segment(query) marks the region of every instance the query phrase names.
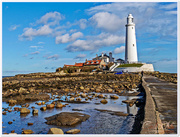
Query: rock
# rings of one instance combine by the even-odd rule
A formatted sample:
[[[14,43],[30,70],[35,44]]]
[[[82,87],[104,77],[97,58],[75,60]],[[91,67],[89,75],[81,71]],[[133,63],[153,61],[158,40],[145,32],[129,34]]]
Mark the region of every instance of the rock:
[[[21,113],[22,114],[26,114],[30,113],[30,110],[26,108],[21,108],[20,114]]]
[[[107,104],[108,102],[108,101],[104,99],[100,101],[102,104]]]
[[[4,115],[6,115],[6,112],[4,111],[1,113]]]
[[[44,105],[46,103],[44,101],[40,104]]]
[[[97,92],[99,93],[101,90],[100,88],[97,88],[96,91]]]
[[[32,130],[28,129],[27,130],[23,130],[22,133],[23,134],[33,134],[34,132]]]
[[[61,130],[63,129],[57,128],[50,128],[48,132],[48,134],[63,134],[65,133]]]
[[[25,88],[20,87],[19,91],[17,92],[22,93],[23,93],[27,91]]]
[[[19,111],[19,107],[14,107],[14,109],[15,111]]]
[[[119,97],[115,95],[111,95],[110,98],[113,99],[118,99]]]
[[[15,130],[12,130],[11,133],[15,133]]]
[[[87,120],[90,116],[86,114],[75,112],[61,112],[63,113],[56,114],[56,115],[45,118],[47,121],[46,123],[50,125],[65,126],[70,126],[74,125],[78,123],[80,123]]]
[[[29,104],[26,104],[25,107],[29,107]]]
[[[56,108],[62,108],[63,106],[63,104],[59,103],[56,105]]]
[[[114,92],[113,91],[113,89],[110,88],[106,90],[109,92],[110,93]]]
[[[53,107],[56,105],[52,104],[49,104],[45,106],[47,107],[47,109],[55,108]]]
[[[43,103],[39,102],[38,101],[37,105],[41,105]]]
[[[96,97],[101,98],[103,98],[103,96],[104,95],[100,94]]]
[[[68,134],[76,134],[80,132],[80,130],[78,129],[72,129],[68,131],[65,132]]]
[[[12,99],[8,101],[9,103],[9,105],[14,105],[18,102],[17,101]]]
[[[74,101],[74,97],[73,97],[68,100],[70,101]]]
[[[135,100],[124,100],[122,102],[127,104],[130,105],[128,104],[133,104],[137,101]]]
[[[85,87],[81,86],[80,89],[83,90],[84,88]]]
[[[10,121],[9,120],[8,124],[12,124],[14,122]]]
[[[32,113],[34,114],[38,114],[38,110],[37,109],[33,109]]]
[[[33,123],[28,123],[28,125],[33,125]]]
[[[81,98],[76,98],[76,101],[81,101]]]
[[[12,110],[8,110],[8,112],[12,112]]]
[[[41,107],[40,110],[45,111],[46,111],[47,108],[44,106],[45,107]]]
[[[82,98],[85,98],[86,96],[85,92],[84,94],[83,92],[81,95]]]

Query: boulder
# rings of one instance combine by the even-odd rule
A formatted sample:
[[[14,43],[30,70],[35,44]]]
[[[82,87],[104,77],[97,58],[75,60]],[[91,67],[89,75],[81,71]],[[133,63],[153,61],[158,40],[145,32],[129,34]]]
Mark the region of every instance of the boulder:
[[[84,94],[83,92],[81,95],[82,98],[85,98],[86,96],[85,92]]]
[[[37,105],[41,105],[43,103],[39,102],[38,101]]]
[[[103,98],[103,96],[104,95],[100,94],[96,97],[101,98]]]
[[[106,90],[109,92],[110,93],[114,92],[113,91],[113,89],[110,88]]]
[[[118,99],[119,97],[115,95],[111,95],[110,98],[113,99]]]
[[[76,101],[81,101],[81,98],[76,98]]]
[[[38,110],[37,109],[33,109],[32,113],[34,114],[38,114]]]
[[[63,129],[57,128],[50,128],[48,132],[48,134],[63,134],[65,133],[61,130]]]
[[[28,125],[33,125],[33,123],[28,123]]]
[[[108,102],[108,101],[104,99],[100,101],[102,104],[107,104]]]
[[[29,107],[29,106],[28,102],[26,105],[25,103],[25,107]]]
[[[21,93],[23,93],[27,91],[26,89],[21,87],[18,92]]]
[[[9,105],[14,105],[18,102],[17,101],[12,99],[8,101],[9,103]]]
[[[19,107],[14,107],[14,109],[15,111],[19,111]]]
[[[68,131],[65,132],[68,134],[76,134],[80,132],[80,130],[78,129],[72,129]]]
[[[32,130],[28,129],[27,130],[23,130],[22,133],[23,134],[33,134],[34,132]]]
[[[45,118],[47,121],[46,123],[50,125],[65,126],[72,126],[78,123],[80,123],[87,120],[90,116],[86,114],[75,112],[61,112],[63,113],[56,114],[56,115]]]
[[[82,86],[79,88],[82,90],[84,90],[84,87]]]
[[[9,120],[8,124],[12,124],[14,122],[10,121]]]
[[[20,114],[21,113],[22,114],[26,114],[30,113],[30,110],[26,108],[21,108]]]
[[[45,106],[47,107],[47,109],[55,108],[53,107],[56,105],[52,104],[49,104]]]
[[[46,111],[47,107],[46,109],[46,106],[42,107],[41,106],[40,110],[45,111]]]
[[[63,104],[59,103],[57,105],[56,103],[56,108],[62,108],[63,106]]]
[[[68,100],[70,101],[74,101],[74,97],[73,97]]]

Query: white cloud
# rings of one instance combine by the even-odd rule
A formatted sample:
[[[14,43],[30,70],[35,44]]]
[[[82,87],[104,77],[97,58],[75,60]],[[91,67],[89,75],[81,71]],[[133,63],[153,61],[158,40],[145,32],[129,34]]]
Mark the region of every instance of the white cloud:
[[[160,9],[170,10],[174,10],[173,9],[177,8],[177,3],[173,3],[171,4],[162,5],[161,4]]]
[[[45,42],[38,42],[38,44],[45,44]]]
[[[59,21],[63,19],[64,17],[61,13],[54,11],[56,12],[51,12],[47,13],[43,16],[37,21],[38,24],[42,24],[55,25],[59,25]]]
[[[80,19],[79,21],[79,25],[81,29],[85,29],[87,26],[87,20],[85,19]]]
[[[120,44],[125,42],[125,37],[121,37],[121,36],[114,35],[107,33],[100,33],[102,34],[92,37],[88,37],[88,39],[86,40],[77,40],[71,44],[67,46],[66,50],[69,52],[82,51],[90,51],[97,50],[102,47],[104,47],[116,45]]]
[[[21,26],[19,25],[11,25],[9,29],[11,31],[15,30],[19,27]]]
[[[90,18],[90,21],[94,24],[95,24],[96,27],[99,28],[109,31],[118,31],[122,25],[124,21],[119,18],[119,17],[114,14],[106,12],[100,12],[98,13],[97,13],[93,16]]]
[[[30,46],[30,48],[35,48],[36,49],[44,47],[42,46]]]
[[[53,54],[55,55],[49,56],[45,59],[49,59],[56,60],[60,57],[59,56],[58,54]]]
[[[86,54],[80,54],[76,56],[75,59],[81,59],[86,57]]]
[[[122,27],[124,32],[125,28],[126,27],[123,27],[126,23],[126,18],[129,13],[131,13],[134,17],[134,21],[136,25],[136,29],[138,30],[139,35],[144,35],[144,33],[155,34],[161,38],[167,38],[173,37],[173,38],[177,37],[177,18],[176,16],[177,2],[173,3],[168,3],[164,4],[152,2],[126,2],[128,3],[116,2],[118,3],[105,4],[97,6],[91,7],[90,9],[86,10],[88,14],[93,15],[94,19],[97,23],[97,28],[99,25],[99,28],[104,28],[110,32],[111,28],[108,28],[108,24],[106,27],[106,22],[110,24],[114,24],[110,21],[108,22],[106,17],[104,17],[102,13],[107,13],[115,15],[120,19],[124,21],[121,22],[121,25],[118,30],[120,30]],[[173,33],[169,33],[169,30],[173,30]],[[114,26],[118,28],[119,24]],[[97,18],[98,13],[99,14],[99,18]],[[112,18],[110,17],[106,16],[110,19]],[[99,19],[102,18],[102,20]],[[95,17],[96,14],[96,19]],[[158,32],[163,32],[161,33]]]
[[[38,51],[34,51],[36,52],[32,52],[31,55],[37,54],[41,53]]]
[[[25,28],[24,31],[23,29],[24,33],[18,37],[21,39],[25,39],[24,38],[28,40],[32,40],[34,38],[32,37],[39,36],[45,36],[51,34],[53,30],[48,26],[50,25],[46,25],[42,26],[38,29],[29,28]]]
[[[74,33],[70,36],[68,33],[64,35],[60,36],[57,36],[56,39],[56,44],[66,43],[76,40],[78,38],[82,37],[83,35],[83,33],[79,32],[75,32],[77,33]]]
[[[121,46],[121,47],[115,49],[114,52],[116,54],[123,53],[125,50],[125,46]]]

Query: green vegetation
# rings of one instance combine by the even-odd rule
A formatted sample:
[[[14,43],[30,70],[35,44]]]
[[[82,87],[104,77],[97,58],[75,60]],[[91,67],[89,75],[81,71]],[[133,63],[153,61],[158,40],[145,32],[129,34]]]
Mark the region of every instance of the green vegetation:
[[[118,66],[117,68],[128,67],[140,67],[144,64],[139,63],[137,64],[123,64]]]

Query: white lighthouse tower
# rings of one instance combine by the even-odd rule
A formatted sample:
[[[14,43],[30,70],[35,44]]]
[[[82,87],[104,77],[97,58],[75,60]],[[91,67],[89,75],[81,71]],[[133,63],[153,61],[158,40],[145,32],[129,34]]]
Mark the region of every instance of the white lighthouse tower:
[[[125,62],[128,63],[136,63],[138,62],[137,53],[136,39],[135,30],[135,25],[133,21],[133,17],[132,14],[129,14],[127,18],[127,24],[125,25],[126,27],[126,39],[125,54]]]

